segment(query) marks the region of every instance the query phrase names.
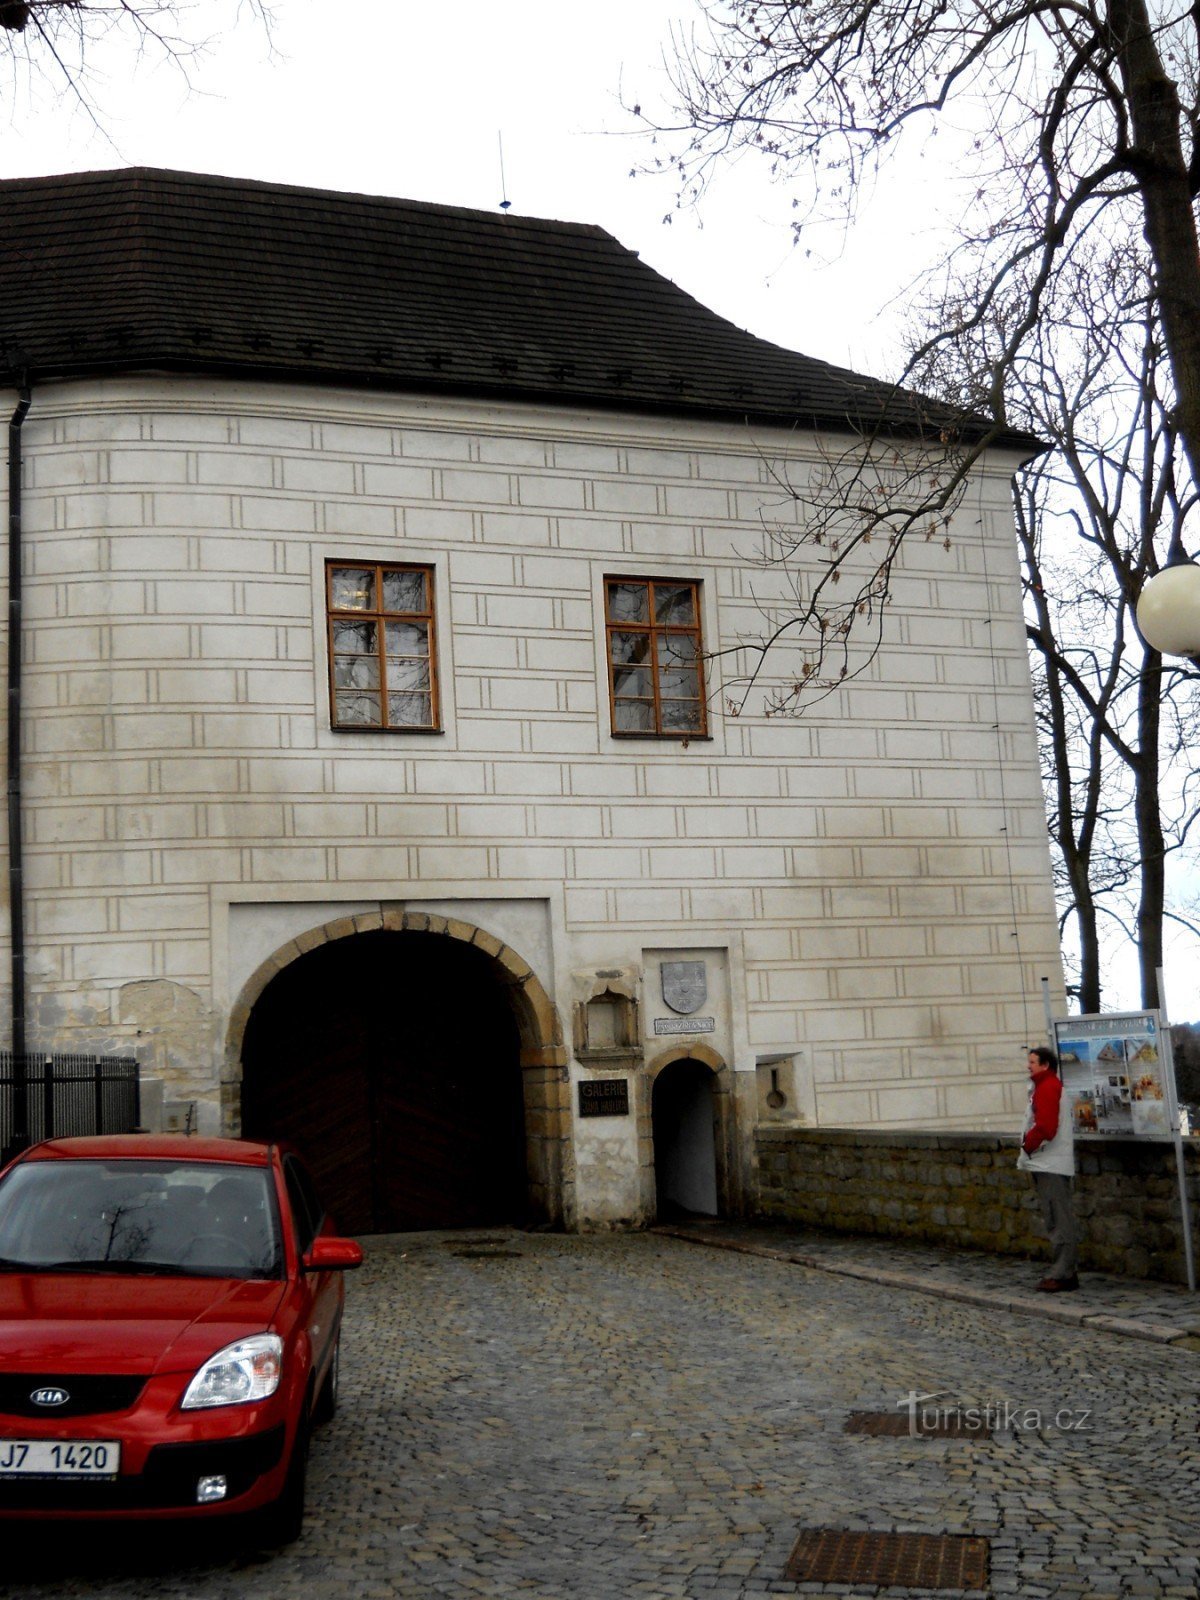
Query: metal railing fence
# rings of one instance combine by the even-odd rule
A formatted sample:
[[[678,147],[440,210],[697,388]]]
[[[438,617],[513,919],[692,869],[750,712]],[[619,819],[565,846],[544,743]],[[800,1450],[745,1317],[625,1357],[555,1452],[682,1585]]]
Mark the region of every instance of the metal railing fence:
[[[24,1074],[14,1069],[22,1064],[8,1051],[0,1051],[0,1153],[6,1160],[17,1148],[47,1138],[135,1131],[140,1122],[140,1088],[137,1059],[130,1057],[105,1057],[87,1054],[38,1054],[24,1057]],[[25,1116],[20,1114],[23,1097]]]

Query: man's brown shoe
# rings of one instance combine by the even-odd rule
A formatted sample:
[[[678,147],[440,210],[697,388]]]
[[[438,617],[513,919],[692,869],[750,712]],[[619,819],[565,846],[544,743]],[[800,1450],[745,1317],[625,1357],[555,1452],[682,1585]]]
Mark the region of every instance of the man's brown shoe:
[[[1048,1277],[1039,1282],[1036,1287],[1040,1292],[1062,1292],[1078,1290],[1079,1282],[1077,1275],[1073,1275],[1069,1278],[1059,1279]]]

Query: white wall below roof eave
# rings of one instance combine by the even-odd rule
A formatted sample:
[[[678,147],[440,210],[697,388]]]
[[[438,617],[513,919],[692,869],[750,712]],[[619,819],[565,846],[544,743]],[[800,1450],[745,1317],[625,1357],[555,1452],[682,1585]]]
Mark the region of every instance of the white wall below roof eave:
[[[247,409],[285,418],[306,418],[316,415],[343,416],[351,411],[376,422],[400,416],[413,423],[425,419],[522,435],[547,430],[625,438],[631,435],[674,440],[685,437],[697,447],[735,453],[765,451],[805,456],[818,449],[819,431],[809,427],[741,421],[735,413],[728,421],[684,414],[545,402],[495,400],[430,391],[370,389],[289,379],[276,380],[148,373],[59,379],[33,385],[34,409],[43,415],[118,414],[145,404],[165,411],[190,413]],[[822,436],[848,446],[856,435],[834,431]]]
[[[543,881],[561,885],[571,964],[747,936],[744,1039],[805,1043],[821,1096],[867,1120],[887,1120],[890,1092],[939,1050],[952,1054],[916,1100],[937,1120],[956,1118],[955,1087],[999,1080],[992,1040],[1027,1037],[1027,994],[1057,948],[1007,498],[1013,455],[989,451],[955,524],[951,550],[913,548],[885,669],[800,723],[713,712],[715,740],[665,748],[611,740],[602,698],[597,598],[605,572],[699,575],[724,640],[756,622],[745,557],[775,488],[767,465],[786,454],[799,471],[821,457],[813,437],[665,418],[260,384],[145,378],[39,387],[26,429],[31,738],[28,762],[32,949],[39,1029],[57,1038],[136,1038],[133,990],[142,982],[176,985],[213,1003],[232,975],[218,972],[210,883],[265,904],[304,896],[354,906],[393,894],[479,901]],[[442,641],[455,682],[455,725],[441,737],[347,739],[327,727],[319,572],[327,556],[429,559],[446,575]],[[164,1049],[165,1071],[214,1082],[211,1037]],[[1005,942],[1012,869],[1024,938],[1019,971]],[[997,774],[1004,765],[1011,852],[1002,851]]]

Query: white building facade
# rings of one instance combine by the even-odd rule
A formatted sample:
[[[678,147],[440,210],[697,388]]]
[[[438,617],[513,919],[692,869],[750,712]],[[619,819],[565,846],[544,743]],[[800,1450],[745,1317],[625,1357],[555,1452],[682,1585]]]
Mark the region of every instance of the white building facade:
[[[307,1146],[346,1225],[366,1231],[531,1216],[579,1227],[641,1223],[668,1209],[738,1211],[748,1194],[752,1132],[759,1121],[927,1129],[1011,1127],[1020,1112],[1022,1050],[1041,1028],[1040,978],[1062,982],[1009,498],[1014,448],[987,454],[943,544],[911,541],[895,579],[883,651],[867,673],[797,719],[767,717],[754,697],[736,716],[723,683],[738,641],[757,635],[775,577],[755,566],[764,519],[798,515],[777,484],[819,470],[829,442],[815,429],[635,407],[199,371],[37,372],[22,425],[24,961],[30,1050],[132,1052],[140,1062],[145,1120],[215,1132],[281,1133]]]

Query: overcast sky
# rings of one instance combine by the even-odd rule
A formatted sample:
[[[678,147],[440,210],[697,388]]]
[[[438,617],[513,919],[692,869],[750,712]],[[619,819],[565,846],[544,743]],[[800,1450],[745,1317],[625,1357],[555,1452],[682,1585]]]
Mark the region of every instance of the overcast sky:
[[[208,57],[189,66],[190,90],[179,71],[149,57],[134,71],[128,45],[90,56],[105,134],[48,83],[20,87],[0,144],[0,177],[128,165],[156,165],[489,208],[503,199],[498,140],[502,134],[507,197],[518,212],[600,224],[703,302],[764,338],[881,376],[891,376],[904,285],[927,250],[935,185],[926,185],[920,156],[879,192],[866,225],[847,244],[833,231],[808,241],[813,257],[791,244],[791,193],[768,182],[758,163],[744,160],[717,185],[699,214],[674,214],[670,180],[629,176],[632,167],[653,159],[654,148],[622,103],[667,106],[663,59],[675,27],[694,27],[699,7],[688,0],[607,0],[601,5],[571,5],[568,0],[462,0],[449,8],[406,0],[276,0],[271,41],[238,0],[195,0],[188,27],[215,29]]]
[[[129,165],[170,167],[493,209],[507,194],[516,212],[599,224],[705,304],[764,338],[878,376],[894,376],[910,282],[937,250],[939,214],[953,205],[949,173],[919,142],[883,179],[851,235],[824,232],[792,246],[792,190],[770,184],[759,164],[745,159],[723,174],[698,213],[675,213],[671,181],[629,173],[654,159],[655,149],[625,106],[669,107],[663,57],[671,52],[671,28],[692,28],[700,13],[695,0],[604,0],[604,4],[572,4],[570,0],[460,0],[449,6],[393,0],[273,0],[275,21],[269,40],[244,0],[184,0],[192,34],[212,33],[211,50],[182,73],[149,53],[138,67],[126,42],[91,54],[90,98],[99,110],[102,132],[52,78],[20,82],[0,139],[0,176],[11,177]],[[1195,984],[1185,977],[1195,944],[1168,969],[1181,1016],[1193,1008]],[[1124,958],[1112,1003],[1137,1004],[1136,974]]]

